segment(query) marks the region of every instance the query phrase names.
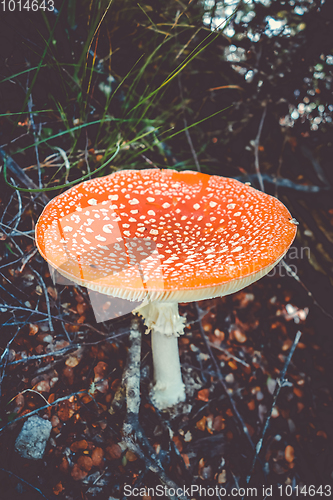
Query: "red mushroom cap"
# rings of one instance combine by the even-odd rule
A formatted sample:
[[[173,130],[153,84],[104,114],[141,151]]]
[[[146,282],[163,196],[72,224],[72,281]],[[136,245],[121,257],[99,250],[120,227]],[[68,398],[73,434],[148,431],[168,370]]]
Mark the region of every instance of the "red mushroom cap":
[[[297,234],[288,209],[278,200],[236,180],[189,171],[179,172],[172,170],[149,169],[145,170],[125,170],[79,184],[53,199],[45,208],[37,223],[36,242],[41,255],[65,277],[83,286],[112,296],[135,300],[143,300],[148,292],[151,300],[186,302],[229,294],[246,286],[268,273],[285,254]]]

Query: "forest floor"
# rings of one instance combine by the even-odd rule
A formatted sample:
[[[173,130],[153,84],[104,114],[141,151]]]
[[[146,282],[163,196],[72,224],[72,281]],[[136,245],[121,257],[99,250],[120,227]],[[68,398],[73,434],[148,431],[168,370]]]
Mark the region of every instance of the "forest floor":
[[[1,384],[0,457],[1,498],[93,499],[130,498],[129,491],[140,492],[143,499],[168,497],[155,495],[157,486],[195,488],[183,498],[199,498],[198,488],[219,488],[222,495],[237,487],[241,495],[248,487],[257,488],[257,498],[264,498],[272,485],[273,498],[288,495],[296,487],[310,495],[314,490],[326,497],[333,479],[332,432],[332,340],[329,330],[330,319],[319,309],[297,281],[278,272],[230,296],[180,306],[180,313],[186,315],[186,334],[179,339],[183,375],[187,388],[187,402],[173,413],[156,411],[149,399],[149,385],[152,379],[150,336],[142,335],[141,375],[141,404],[137,422],[132,427],[133,435],[125,437],[126,403],[122,381],[131,347],[128,334],[133,326],[132,314],[97,325],[85,288],[53,284],[46,264],[36,250],[31,231],[42,208],[40,201],[24,197],[23,207],[19,208],[15,196],[3,198],[1,210],[9,227],[20,209],[20,230],[24,235],[6,230],[1,235],[0,269],[2,305],[0,380]],[[25,460],[15,450],[15,441],[26,418],[35,413],[53,423],[43,460]],[[214,489],[213,498],[220,498]]]

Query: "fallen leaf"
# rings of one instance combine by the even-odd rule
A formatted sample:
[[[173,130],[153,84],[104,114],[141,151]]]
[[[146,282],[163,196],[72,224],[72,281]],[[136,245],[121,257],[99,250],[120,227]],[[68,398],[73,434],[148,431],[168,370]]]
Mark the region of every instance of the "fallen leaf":
[[[293,462],[294,458],[294,448],[290,445],[288,445],[285,449],[285,457],[286,461],[290,463]]]
[[[64,488],[61,482],[57,483],[53,488],[53,492],[56,496],[63,491]]]
[[[72,478],[76,481],[84,479],[87,475],[87,472],[82,470],[78,465],[79,464],[74,464],[74,466],[71,472],[71,474]]]
[[[87,449],[88,445],[87,441],[85,440],[81,440],[79,441],[75,441],[75,442],[71,444],[70,448],[72,452],[76,452],[80,450],[84,450]]]
[[[180,440],[179,436],[174,436],[172,439],[175,444],[177,448],[180,452],[183,450],[183,445],[181,439]]]
[[[118,444],[114,444],[112,445],[107,447],[106,450],[106,458],[110,460],[117,459],[119,459],[120,458],[122,454],[122,450]]]
[[[206,427],[206,416],[202,417],[199,421],[196,422],[196,426],[199,430],[204,431]]]
[[[108,366],[105,362],[101,361],[100,360],[94,368],[94,373],[95,375],[94,382],[98,382],[100,380],[104,379],[105,374],[108,367]]]
[[[202,401],[207,402],[209,401],[209,392],[210,392],[208,388],[204,388],[206,389],[203,389],[198,392],[197,399]]]
[[[91,457],[92,461],[94,466],[100,467],[101,466],[103,462],[104,452],[102,448],[98,447],[96,447],[93,451]]]
[[[80,468],[81,469],[87,472],[89,472],[93,466],[93,462],[91,457],[86,455],[82,455],[84,456],[80,456],[77,462],[77,464]]]

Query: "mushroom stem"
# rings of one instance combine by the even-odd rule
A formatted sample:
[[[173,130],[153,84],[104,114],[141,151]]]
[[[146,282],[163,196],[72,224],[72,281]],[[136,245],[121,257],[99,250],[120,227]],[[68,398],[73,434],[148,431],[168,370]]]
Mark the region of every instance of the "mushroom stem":
[[[185,401],[185,387],[182,381],[177,337],[184,333],[185,318],[179,315],[178,306],[178,302],[151,302],[146,305],[139,307],[133,311],[138,313],[142,317],[147,328],[147,333],[151,332],[152,349],[154,373],[154,385],[151,392],[152,399],[156,407],[161,410],[166,409],[182,401]]]
[[[178,345],[178,340],[176,336],[168,336],[153,329],[151,338],[154,372],[154,385],[151,392],[152,401],[158,409],[163,410],[185,400],[185,387],[182,381]]]

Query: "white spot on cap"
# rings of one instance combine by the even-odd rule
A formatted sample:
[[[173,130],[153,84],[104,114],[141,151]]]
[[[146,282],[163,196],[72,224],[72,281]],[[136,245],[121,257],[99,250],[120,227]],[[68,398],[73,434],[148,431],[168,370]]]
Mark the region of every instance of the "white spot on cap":
[[[209,204],[211,208],[213,208],[218,204],[216,202],[212,201],[210,201]]]
[[[200,205],[196,203],[196,204],[192,207],[196,210],[200,209]]]
[[[234,209],[236,205],[233,203],[231,203],[227,205],[227,208],[230,209]]]
[[[98,236],[95,236],[95,240],[96,239],[99,241],[104,241],[102,242],[106,241],[106,238],[100,235],[96,235]]]
[[[90,245],[92,243],[84,237],[82,239],[83,242]]]
[[[170,207],[171,205],[170,204],[166,202],[166,203],[163,204],[162,207],[165,208],[165,209]]]
[[[64,232],[70,232],[74,229],[70,226],[65,226],[63,229]]]
[[[128,203],[131,205],[134,205],[139,204],[139,201],[135,198],[134,197],[131,201],[130,199]]]
[[[102,228],[105,233],[112,233],[112,228],[114,227],[110,224],[106,224],[108,225],[104,225],[103,228]]]
[[[241,215],[241,212],[238,212],[234,213],[234,216],[237,217]]]
[[[92,198],[93,199],[89,199],[88,202],[89,205],[97,205],[97,200]]]
[[[118,195],[116,194],[114,195],[109,195],[108,198],[109,199],[113,201],[117,201],[118,199]]]
[[[242,246],[238,246],[232,250],[230,251],[232,252],[236,252],[241,251],[243,247]]]
[[[147,215],[155,216],[156,215],[154,211],[153,210],[149,210],[147,213],[149,214]]]
[[[147,201],[152,203],[153,202],[155,201],[155,198],[149,197],[148,196]]]

